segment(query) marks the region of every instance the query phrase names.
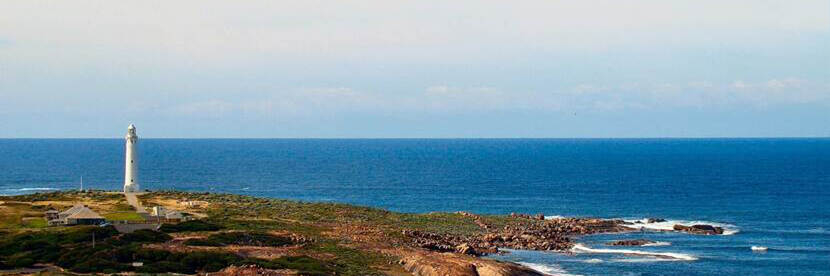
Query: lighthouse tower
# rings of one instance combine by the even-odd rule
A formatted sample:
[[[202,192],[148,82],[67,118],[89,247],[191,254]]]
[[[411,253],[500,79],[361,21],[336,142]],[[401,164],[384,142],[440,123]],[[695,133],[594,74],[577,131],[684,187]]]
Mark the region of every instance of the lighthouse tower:
[[[136,133],[136,129],[134,125],[130,123],[126,137],[126,157],[124,187],[124,192],[127,193],[140,192],[138,169],[138,154],[137,149],[138,137]]]

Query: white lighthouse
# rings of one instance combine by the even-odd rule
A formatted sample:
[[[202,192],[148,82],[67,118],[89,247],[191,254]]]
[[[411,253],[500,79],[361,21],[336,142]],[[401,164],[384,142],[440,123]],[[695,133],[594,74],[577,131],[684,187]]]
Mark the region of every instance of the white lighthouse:
[[[137,149],[138,137],[136,133],[136,129],[134,125],[130,123],[126,137],[125,173],[124,192],[128,193],[140,192],[138,169],[138,154]]]

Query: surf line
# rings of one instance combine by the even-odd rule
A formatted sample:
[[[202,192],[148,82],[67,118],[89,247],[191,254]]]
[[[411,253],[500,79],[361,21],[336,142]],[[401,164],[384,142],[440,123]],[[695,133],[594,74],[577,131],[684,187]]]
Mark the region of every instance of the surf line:
[[[647,256],[654,257],[665,260],[686,261],[694,261],[699,259],[694,256],[686,254],[666,252],[653,252],[633,250],[619,249],[598,249],[590,248],[582,244],[576,244],[571,248],[571,252],[576,253],[584,253],[607,254],[619,254],[641,256]]]

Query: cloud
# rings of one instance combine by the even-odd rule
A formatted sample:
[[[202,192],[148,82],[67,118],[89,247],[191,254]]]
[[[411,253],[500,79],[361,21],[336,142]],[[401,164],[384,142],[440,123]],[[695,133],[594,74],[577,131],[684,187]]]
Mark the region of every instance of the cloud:
[[[229,117],[238,118],[287,118],[301,116],[309,116],[359,110],[371,110],[373,106],[383,104],[379,98],[370,97],[365,93],[342,87],[316,87],[314,88],[302,88],[268,92],[246,97],[235,97],[221,100],[217,99],[202,101],[196,101],[175,105],[168,109],[171,113],[184,116],[211,118]]]
[[[830,31],[829,3],[825,1],[676,1],[525,1],[521,4],[498,1],[416,1],[403,3],[385,1],[321,2],[249,1],[234,4],[224,1],[129,1],[47,2],[13,0],[4,2],[0,15],[0,33],[18,43],[20,54],[47,62],[62,54],[81,54],[88,61],[106,62],[129,52],[134,56],[159,58],[172,63],[191,62],[214,64],[245,64],[255,62],[265,57],[274,60],[330,59],[383,56],[414,60],[452,56],[456,59],[489,57],[506,47],[512,51],[528,50],[607,51],[609,47],[652,43],[661,41],[688,45],[714,41],[754,43],[779,39],[783,35]],[[62,51],[45,51],[56,47]]]
[[[800,79],[792,78],[786,78],[784,79],[773,79],[766,82],[765,86],[770,89],[800,89],[804,84],[805,86],[805,81]]]
[[[204,118],[220,118],[234,111],[235,107],[232,103],[220,100],[210,100],[206,101],[192,102],[174,106],[171,111],[174,115],[181,115]]]
[[[710,81],[695,81],[682,84],[629,84],[619,85],[615,88],[599,90],[592,90],[587,94],[579,94],[586,99],[595,98],[602,104],[597,106],[604,107],[656,108],[677,107],[716,108],[729,106],[742,108],[751,107],[763,107],[810,103],[825,104],[830,104],[830,83],[815,82],[789,77],[752,82],[737,80],[727,83],[718,83]],[[613,99],[613,105],[608,104],[609,99]]]
[[[705,109],[730,107],[744,109],[807,103],[830,105],[830,83],[812,82],[802,79],[789,77],[752,82],[739,80],[722,83],[710,81],[693,81],[682,83],[623,83],[614,85],[602,84],[580,84],[562,90],[542,91],[528,91],[490,88],[438,86],[429,87],[426,91],[428,106],[436,110],[453,111],[493,110],[536,111],[550,112],[571,111],[612,112],[631,110],[652,110],[678,108],[690,108]]]
[[[734,88],[739,89],[744,89],[748,87],[748,85],[742,81],[740,80],[736,80],[738,81],[734,81],[731,86]]]

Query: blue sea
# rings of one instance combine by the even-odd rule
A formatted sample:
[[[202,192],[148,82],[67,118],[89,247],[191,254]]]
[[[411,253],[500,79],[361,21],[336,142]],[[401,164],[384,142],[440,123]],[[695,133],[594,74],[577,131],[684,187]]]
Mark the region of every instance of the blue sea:
[[[628,219],[663,218],[672,223],[713,223],[726,227],[731,235],[701,236],[659,231],[587,236],[576,240],[584,250],[568,254],[546,252],[516,251],[496,258],[524,263],[552,274],[573,275],[830,275],[830,139],[344,139],[143,139],[139,143],[142,188],[232,193],[309,201],[332,201],[379,207],[405,212],[466,211],[491,214],[542,213],[548,216],[572,216]],[[86,188],[119,190],[123,182],[124,146],[123,139],[0,139],[0,194],[18,194],[57,189],[77,189],[82,175]],[[609,240],[644,238],[660,242],[659,246],[611,249],[603,244]],[[678,261],[613,251],[621,249],[672,254],[689,259]],[[752,246],[767,247],[766,251],[751,251]],[[646,225],[655,230],[664,225]]]

